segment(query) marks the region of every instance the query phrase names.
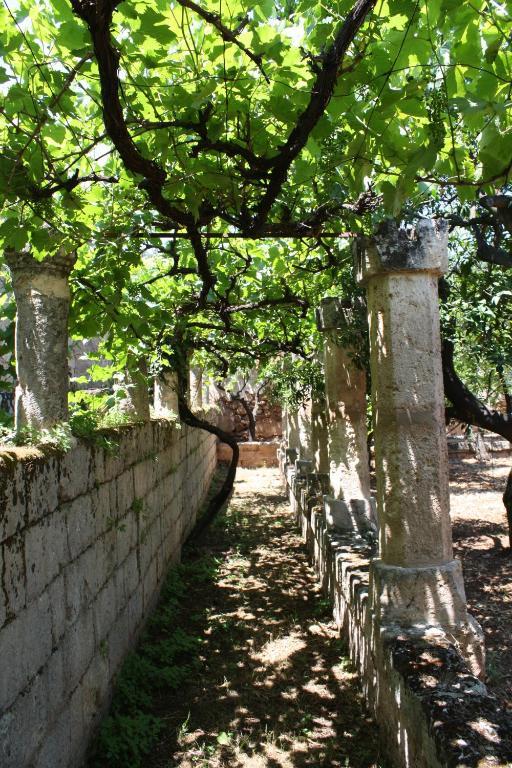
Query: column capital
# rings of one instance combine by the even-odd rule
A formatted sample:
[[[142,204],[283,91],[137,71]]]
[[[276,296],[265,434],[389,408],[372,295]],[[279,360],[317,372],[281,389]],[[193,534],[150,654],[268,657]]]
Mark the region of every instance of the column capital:
[[[55,254],[41,261],[37,260],[29,251],[22,251],[6,250],[4,254],[6,262],[12,274],[17,277],[34,276],[42,274],[46,274],[58,277],[68,277],[72,270],[76,261],[77,256],[75,251],[70,251],[60,248]]]
[[[354,312],[351,302],[337,297],[330,296],[321,299],[320,306],[316,308],[316,321],[317,327],[320,332],[326,332],[344,328],[352,323]]]
[[[429,272],[436,275],[443,275],[448,269],[447,241],[448,237],[448,228],[445,222],[421,219],[413,226],[403,227],[393,220],[387,220],[382,223],[373,237],[358,237],[354,244],[354,255],[356,278],[359,283],[364,283],[374,276],[379,275],[413,272]]]

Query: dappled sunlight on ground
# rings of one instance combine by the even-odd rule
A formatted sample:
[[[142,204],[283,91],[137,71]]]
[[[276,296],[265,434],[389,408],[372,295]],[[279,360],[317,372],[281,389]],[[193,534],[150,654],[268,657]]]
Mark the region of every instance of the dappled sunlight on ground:
[[[214,564],[210,580],[190,584],[190,624],[185,630],[202,636],[201,661],[197,678],[177,693],[160,700],[157,713],[165,719],[166,731],[157,749],[145,761],[146,768],[192,768],[199,767],[262,768],[379,768],[385,764],[379,757],[376,726],[364,712],[356,677],[346,659],[331,616],[331,609],[322,596],[282,491],[277,470],[239,470],[235,494],[226,516],[217,522],[202,546],[201,555],[210,555]]]
[[[491,693],[497,696],[508,709],[512,709],[512,555],[509,550],[505,511],[502,498],[511,464],[511,457],[500,458],[493,456],[489,462],[479,462],[473,458],[450,460],[450,499],[455,553],[462,561],[469,609],[484,629],[487,655],[487,684]]]

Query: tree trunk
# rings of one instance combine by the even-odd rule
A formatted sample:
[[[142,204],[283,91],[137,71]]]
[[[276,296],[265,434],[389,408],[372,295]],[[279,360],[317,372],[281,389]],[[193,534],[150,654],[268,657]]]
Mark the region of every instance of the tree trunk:
[[[509,473],[505,491],[503,497],[503,502],[506,510],[508,526],[509,530],[509,546],[512,551],[512,468]]]
[[[179,416],[182,421],[189,426],[203,430],[218,437],[221,442],[229,445],[232,451],[232,456],[226,477],[221,488],[209,502],[206,510],[198,521],[189,536],[186,542],[197,542],[203,533],[214,520],[232,493],[239,457],[239,447],[235,438],[220,428],[197,416],[190,409],[187,399],[187,383],[185,373],[180,371],[178,375],[178,400]]]
[[[454,345],[451,340],[445,339],[442,342],[442,358],[445,394],[452,404],[453,408],[451,410],[458,420],[493,432],[503,437],[512,443],[512,417],[510,413],[503,414],[498,411],[490,409],[475,396],[466,386],[457,375],[454,365]],[[512,552],[512,471],[511,469],[503,499],[507,516],[508,531],[510,550]]]
[[[512,417],[489,408],[476,397],[466,386],[457,375],[454,365],[454,345],[452,341],[445,338],[442,342],[442,356],[445,394],[452,404],[453,408],[453,414],[462,422],[483,428],[500,435],[512,443]]]
[[[253,411],[250,406],[244,398],[240,396],[233,398],[239,400],[247,416],[248,420],[248,429],[250,438],[252,441],[256,441],[256,422]]]

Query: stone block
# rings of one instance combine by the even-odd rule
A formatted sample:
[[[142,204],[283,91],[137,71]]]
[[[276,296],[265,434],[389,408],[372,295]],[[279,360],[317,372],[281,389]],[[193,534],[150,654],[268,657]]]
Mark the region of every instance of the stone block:
[[[123,461],[118,450],[114,452],[105,452],[104,461],[104,481],[109,482],[115,479],[123,472],[124,468]]]
[[[66,693],[70,694],[75,689],[88,667],[93,657],[95,650],[93,610],[86,609],[80,614],[75,622],[68,630],[64,638],[62,645],[65,675]]]
[[[124,568],[122,567],[115,571],[112,578],[112,583],[114,587],[116,598],[116,602],[118,610],[117,613],[118,615],[124,611],[128,602],[127,586]]]
[[[118,565],[116,538],[117,534],[115,528],[113,527],[103,535],[96,543],[94,548],[98,588],[101,588],[112,575]]]
[[[164,545],[165,560],[164,573],[164,577],[171,565],[179,563],[181,555],[181,549],[180,544],[177,538],[175,530],[172,530],[171,532],[165,540]]]
[[[132,469],[126,469],[117,479],[117,514],[121,516],[125,515],[132,506],[135,497],[134,486],[134,477]]]
[[[78,765],[83,765],[83,759],[87,744],[87,735],[84,729],[83,702],[83,694],[81,683],[73,692],[68,704],[69,719],[70,737],[70,753],[73,762]]]
[[[110,633],[106,644],[108,655],[109,667],[111,676],[115,674],[130,648],[134,638],[134,630],[130,625],[128,608],[125,608],[118,616],[116,621]]]
[[[47,721],[48,692],[41,676],[37,675],[23,696],[19,696],[13,706],[0,716],[0,765],[4,768],[21,768],[34,765],[34,756],[44,738]],[[51,767],[56,768],[57,762]]]
[[[145,573],[151,560],[151,525],[147,525],[139,530],[139,543],[138,547],[139,563],[141,574]]]
[[[90,494],[80,496],[74,500],[61,506],[60,513],[65,516],[68,537],[69,549],[71,559],[76,559],[87,547],[91,545],[96,538],[96,528],[95,517],[92,505],[92,499]]]
[[[60,464],[59,499],[61,502],[73,500],[78,496],[85,493],[90,490],[94,483],[94,478],[91,471],[92,461],[92,452],[91,448],[83,444],[79,444],[61,457]]]
[[[176,467],[180,462],[180,447],[179,440],[173,435],[173,439],[170,445],[170,463],[171,467]]]
[[[134,489],[135,497],[141,499],[145,498],[151,488],[155,485],[156,479],[156,464],[154,458],[148,458],[143,461],[138,463],[133,467],[134,481]]]
[[[95,635],[95,641],[97,648],[102,643],[109,633],[115,621],[119,608],[115,583],[113,579],[107,582],[99,592],[92,606]]]
[[[0,583],[0,632],[7,619],[7,604],[5,592]],[[4,548],[0,547],[0,574],[3,570],[3,549]]]
[[[119,452],[122,465],[125,470],[129,468],[140,459],[141,455],[144,455],[146,447],[141,440],[141,431],[137,424],[122,430],[121,437],[119,444]]]
[[[65,457],[45,456],[40,458],[23,462],[23,466],[25,477],[26,513],[27,523],[32,523],[53,512],[57,509],[59,498],[59,479],[61,464]]]
[[[48,594],[51,614],[52,640],[53,646],[57,647],[65,631],[67,623],[66,618],[66,598],[64,577],[61,573],[48,587]]]
[[[127,607],[130,626],[135,633],[140,626],[144,613],[143,588],[140,584],[131,596]]]
[[[157,587],[158,583],[157,572],[156,557],[149,564],[143,578],[143,600],[144,612],[145,614],[154,607],[157,593]]]
[[[107,525],[106,530],[110,529],[113,520],[117,519],[119,514],[118,509],[118,500],[117,496],[118,488],[117,479],[113,479],[115,480],[110,481],[107,486],[109,491],[109,503],[107,521]]]
[[[26,501],[25,476],[23,463],[12,458],[1,457],[0,462],[0,541],[10,538],[17,531],[26,524]]]
[[[135,592],[140,581],[139,564],[137,553],[134,549],[122,565],[124,576],[126,594],[129,598]]]
[[[105,463],[106,451],[100,446],[96,445],[91,447],[91,482],[96,486],[103,484],[106,480],[105,473]]]
[[[160,509],[163,509],[175,495],[176,491],[177,491],[175,474],[169,474],[161,481],[161,496]]]
[[[155,458],[156,482],[161,481],[170,472],[173,467],[172,457],[173,453],[172,447],[169,447],[164,450],[158,454]]]
[[[103,534],[111,524],[112,517],[110,504],[111,498],[110,499],[111,489],[109,483],[104,483],[92,490],[90,495],[92,512],[94,517],[96,538]],[[115,491],[115,482],[114,489]]]
[[[68,627],[75,623],[80,613],[87,608],[92,601],[99,587],[98,582],[99,575],[96,566],[96,557],[95,548],[89,548],[75,561],[71,563],[63,572],[64,580],[64,588],[66,611],[66,623]]]
[[[126,558],[133,547],[136,546],[138,533],[137,526],[137,519],[135,514],[130,510],[125,516],[118,519],[115,524],[113,531],[115,538],[115,568],[117,568]]]
[[[323,496],[325,520],[326,524],[328,530],[341,531],[352,531],[356,532],[358,529],[358,524],[353,512],[351,506],[341,499],[336,499],[329,496]]]
[[[66,525],[64,515],[59,510],[41,520],[25,532],[25,555],[27,598],[28,602],[38,596],[58,574],[60,570],[69,560],[69,554]]]
[[[48,714],[46,724],[51,723],[55,718],[64,705],[66,685],[65,677],[64,658],[61,649],[57,649],[51,655],[42,673],[42,678],[47,694],[47,702]]]
[[[84,729],[85,733],[90,733],[95,729],[104,710],[108,694],[110,682],[110,674],[108,660],[108,652],[107,643],[104,643],[96,654],[87,670],[81,683],[83,709]]]
[[[52,646],[51,627],[51,617],[48,596],[44,593],[9,623],[5,625],[0,633],[0,657],[2,661],[2,673],[0,677],[0,711],[11,706],[30,681],[43,666],[50,655]]]
[[[35,768],[68,768],[71,751],[71,718],[69,710],[66,707],[61,713],[45,738],[41,748],[34,763]]]
[[[3,583],[2,596],[6,601],[5,606],[8,614],[12,616],[17,614],[26,606],[26,575],[24,551],[24,538],[23,534],[18,534],[10,539],[1,546],[0,560],[3,561],[2,570],[0,572]]]

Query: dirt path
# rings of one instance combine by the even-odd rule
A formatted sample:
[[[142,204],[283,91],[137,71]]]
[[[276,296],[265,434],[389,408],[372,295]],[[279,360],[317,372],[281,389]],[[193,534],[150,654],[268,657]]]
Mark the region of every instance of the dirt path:
[[[462,560],[465,584],[469,609],[482,626],[485,636],[487,661],[486,666],[488,688],[500,701],[507,710],[512,711],[512,556],[509,548],[505,512],[502,497],[511,463],[511,457],[493,456],[489,462],[481,463],[472,458],[450,460],[450,503],[456,556]]]
[[[157,748],[144,761],[145,768],[216,768],[224,765],[233,768],[383,768],[384,763],[379,757],[376,726],[364,713],[356,677],[350,669],[329,614],[331,610],[321,594],[285,500],[277,470],[238,470],[235,494],[227,512],[210,533],[203,546],[213,565],[211,579],[190,583],[188,593],[190,612],[184,629],[202,637],[201,660],[195,680],[158,702],[158,715],[164,719],[165,729]]]

